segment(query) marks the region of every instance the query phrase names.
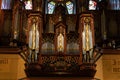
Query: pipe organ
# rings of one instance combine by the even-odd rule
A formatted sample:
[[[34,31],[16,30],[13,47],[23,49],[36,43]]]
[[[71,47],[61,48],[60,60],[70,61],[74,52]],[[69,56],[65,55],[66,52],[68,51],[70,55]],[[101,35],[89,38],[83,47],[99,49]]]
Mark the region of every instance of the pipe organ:
[[[54,23],[54,32],[50,33],[41,32],[43,28],[41,27],[44,27],[39,25],[43,24],[43,23],[39,21],[40,17],[39,18],[40,14],[32,13],[29,17],[28,20],[29,23],[27,29],[28,27],[28,33],[26,34],[27,38],[26,42],[28,43],[28,55],[29,53],[27,60],[26,70],[25,70],[28,76],[47,75],[45,74],[53,73],[53,75],[61,75],[58,73],[62,73],[60,74],[66,76],[71,75],[84,76],[94,76],[94,75],[96,71],[95,67],[96,67],[95,63],[97,59],[101,56],[101,53],[98,51],[97,53],[95,50],[94,28],[94,24],[93,15],[91,14],[84,14],[80,15],[79,22],[80,20],[79,27],[79,28],[77,32],[67,32],[67,28],[70,26],[68,26],[62,21],[60,21],[56,23]],[[37,75],[31,73],[34,67],[39,74],[35,74]],[[84,73],[83,74],[84,70],[89,70]],[[99,53],[99,57],[97,56]],[[37,68],[35,67],[40,66]],[[95,56],[96,54],[97,58]],[[87,74],[90,73],[92,74]],[[39,45],[40,44],[42,45]],[[54,73],[55,72],[57,73]],[[52,77],[52,74],[51,75]]]
[[[14,12],[14,14],[18,17],[13,17],[14,21],[13,22],[12,35],[13,33],[12,39],[16,40],[17,41],[23,41],[25,45],[24,44],[25,49],[23,48],[22,56],[23,56],[26,62],[25,65],[25,71],[28,77],[35,76],[48,76],[46,75],[53,76],[78,76],[83,77],[81,76],[88,77],[86,76],[93,77],[94,77],[96,70],[96,66],[95,62],[100,58],[101,54],[100,50],[96,51],[95,45],[94,30],[94,16],[90,13],[85,13],[77,14],[75,8],[76,5],[72,3],[74,2],[68,1],[69,2],[61,0],[57,1],[52,1],[52,0],[47,3],[44,3],[49,6],[45,7],[45,12],[43,12],[42,8],[38,9],[33,6],[32,9],[27,9],[25,10],[21,7],[18,8],[18,6],[14,7]],[[20,20],[20,26],[15,25],[17,20],[17,24]],[[42,0],[41,2],[37,1],[42,5],[44,5]],[[17,1],[20,3],[17,3],[21,5],[24,3]],[[35,4],[34,0],[32,4]],[[37,2],[37,7],[39,8],[38,4]],[[16,29],[20,29],[17,32]],[[20,15],[17,13],[22,13]],[[22,10],[21,12],[18,10]],[[16,12],[15,11],[19,11],[18,12]],[[74,3],[76,2],[75,0]]]

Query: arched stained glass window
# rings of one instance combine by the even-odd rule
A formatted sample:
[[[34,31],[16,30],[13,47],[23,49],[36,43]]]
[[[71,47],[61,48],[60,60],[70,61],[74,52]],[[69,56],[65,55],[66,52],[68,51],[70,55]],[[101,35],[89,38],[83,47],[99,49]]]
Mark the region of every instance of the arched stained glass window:
[[[48,14],[53,14],[55,7],[55,2],[52,1],[48,3]]]
[[[66,15],[67,14],[71,14],[75,14],[76,12],[76,0],[70,1],[65,2],[67,1],[65,0],[46,0],[45,5],[45,13],[48,14],[54,14],[55,7],[56,9],[58,5],[59,7],[60,5],[64,7],[65,7],[65,8],[67,11],[67,13],[66,12],[65,10]]]
[[[73,14],[73,7],[74,7],[72,2],[68,1],[66,4],[67,10],[68,10],[68,14]]]
[[[11,9],[11,0],[2,0],[1,9]]]
[[[24,2],[25,4],[25,9],[27,10],[31,10],[32,8],[32,0],[29,0]]]
[[[93,0],[90,0],[89,3],[89,10],[96,10],[97,2]]]

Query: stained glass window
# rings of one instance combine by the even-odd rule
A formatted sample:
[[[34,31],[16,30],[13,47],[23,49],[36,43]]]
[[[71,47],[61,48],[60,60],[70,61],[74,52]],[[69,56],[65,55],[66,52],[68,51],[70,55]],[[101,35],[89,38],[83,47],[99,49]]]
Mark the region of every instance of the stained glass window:
[[[90,0],[89,3],[89,10],[96,10],[97,2],[93,1],[95,0]]]
[[[11,0],[2,0],[1,9],[11,9]]]
[[[73,3],[69,1],[66,3],[66,4],[68,12],[68,14],[73,14]]]
[[[25,4],[25,9],[30,10],[32,9],[32,0],[29,0],[24,2]]]
[[[55,6],[55,2],[52,1],[48,3],[48,14],[52,14],[54,11]]]
[[[120,10],[120,1],[118,0],[109,0],[109,6],[108,4],[109,7],[107,8],[114,10]]]

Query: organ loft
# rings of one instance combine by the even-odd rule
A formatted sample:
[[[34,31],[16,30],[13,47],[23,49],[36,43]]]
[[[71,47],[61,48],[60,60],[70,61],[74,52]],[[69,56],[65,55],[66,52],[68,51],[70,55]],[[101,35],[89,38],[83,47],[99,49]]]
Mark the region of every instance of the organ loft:
[[[26,63],[24,64],[25,68],[24,70],[27,77],[31,80],[30,78],[39,77],[79,77],[83,80],[100,80],[94,77],[97,71],[96,68],[96,63],[98,60],[102,55],[104,51],[103,48],[114,48],[118,47],[119,49],[119,39],[120,35],[116,36],[116,34],[120,34],[119,22],[119,18],[115,16],[116,24],[113,20],[113,23],[114,23],[112,27],[106,27],[112,25],[112,23],[105,24],[115,18],[109,19],[108,15],[112,15],[112,13],[107,13],[106,10],[110,11],[110,9],[116,10],[116,11],[117,16],[120,12],[117,12],[120,8],[119,6],[114,7],[114,8],[108,6],[112,5],[112,1],[108,0],[0,0],[0,7],[1,5],[0,14],[0,42],[1,50],[8,49],[17,49],[19,50],[19,54],[24,61]],[[114,25],[116,25],[115,30],[116,31],[112,31]],[[110,44],[108,43],[106,42],[110,42]],[[118,42],[117,46],[116,42]]]

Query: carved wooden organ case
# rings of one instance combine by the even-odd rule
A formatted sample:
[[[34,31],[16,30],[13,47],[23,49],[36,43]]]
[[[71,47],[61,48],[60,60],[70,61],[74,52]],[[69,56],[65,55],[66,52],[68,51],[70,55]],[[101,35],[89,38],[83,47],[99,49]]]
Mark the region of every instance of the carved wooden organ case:
[[[98,53],[94,53],[94,47],[95,43],[94,32],[94,19],[92,14],[86,13],[87,14],[82,13],[81,15],[76,14],[68,15],[70,14],[65,14],[63,10],[66,8],[62,6],[57,6],[59,7],[55,10],[55,14],[49,14],[49,16],[48,20],[45,20],[45,18],[47,14],[43,15],[42,13],[38,11],[38,12],[31,11],[30,13],[28,10],[27,17],[26,26],[22,27],[22,22],[23,24],[22,17],[23,14],[21,14],[16,23],[16,19],[17,18],[13,17],[13,30],[12,28],[13,39],[19,39],[22,41],[23,36],[22,33],[23,31],[25,34],[24,40],[27,45],[27,50],[22,52],[25,56],[26,63],[25,67],[26,67],[25,71],[28,77],[35,76],[46,76],[51,75],[51,76],[55,75],[60,76],[79,76],[83,77],[84,76],[88,77],[92,77],[94,76],[96,71],[95,67],[97,66],[95,64],[96,60],[101,56],[96,54]],[[17,14],[15,15],[18,16],[18,12],[15,12],[18,8],[16,6],[14,9],[14,12],[13,14]],[[72,16],[76,16],[76,22],[72,17]],[[20,20],[20,24],[18,28],[17,25],[17,24]],[[49,24],[48,26],[46,22],[50,23]],[[19,28],[19,31],[15,31],[18,30]],[[57,10],[58,8],[59,10],[59,11]],[[75,22],[74,24],[72,23]],[[15,21],[15,25],[14,23]]]
[[[40,75],[45,75],[52,72],[59,72],[54,75],[60,75],[59,73],[60,71],[62,76],[63,75],[65,74],[68,75],[87,76],[94,76],[95,72],[96,72],[95,67],[96,67],[94,59],[95,55],[93,49],[95,44],[94,37],[94,23],[92,14],[82,14],[79,19],[79,26],[78,32],[67,33],[67,27],[68,27],[63,21],[59,21],[55,24],[54,25],[54,33],[47,33],[43,32],[43,26],[42,19],[39,14],[30,14],[28,18],[28,32],[26,33],[27,35],[27,41],[29,49],[29,53],[28,64],[26,71],[26,72],[28,76],[31,76],[36,75],[31,73],[32,72],[36,72],[32,70],[32,68],[36,68],[37,70],[36,70],[40,77]],[[88,68],[88,71],[84,72],[85,69]],[[37,69],[36,67],[36,66],[40,66]],[[87,74],[90,73],[92,74]],[[65,72],[67,73],[64,73]],[[70,73],[72,74],[69,74]]]

